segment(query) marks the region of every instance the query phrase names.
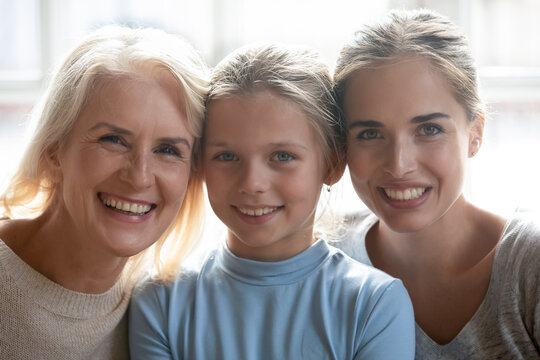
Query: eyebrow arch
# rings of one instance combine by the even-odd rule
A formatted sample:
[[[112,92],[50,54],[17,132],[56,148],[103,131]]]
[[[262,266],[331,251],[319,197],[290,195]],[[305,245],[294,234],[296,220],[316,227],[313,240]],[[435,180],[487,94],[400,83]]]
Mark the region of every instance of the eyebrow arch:
[[[385,126],[380,122],[372,120],[357,120],[348,125],[348,129],[352,129],[356,127],[370,127],[381,128]]]
[[[439,118],[443,118],[450,119],[450,115],[444,113],[436,112],[437,113],[433,113],[424,115],[420,115],[415,117],[411,119],[411,123],[415,123],[415,124],[429,121],[433,119]]]
[[[99,128],[105,127],[117,133],[127,135],[134,135],[131,131],[114,125],[109,123],[104,122],[100,122],[89,129],[91,130],[95,130]],[[162,142],[173,145],[178,144],[183,144],[189,148],[187,149],[191,149],[191,145],[189,141],[182,137],[163,137],[158,139],[161,143]]]
[[[411,123],[417,124],[429,121],[433,119],[440,118],[445,118],[447,119],[452,118],[448,114],[438,112],[429,114],[416,116],[411,119]],[[348,125],[348,129],[352,129],[356,127],[363,127],[380,128],[384,127],[383,123],[373,120],[357,120]]]
[[[120,133],[121,134],[132,135],[134,134],[130,131],[126,129],[118,127],[112,124],[104,122],[100,122],[90,128],[91,131],[95,130],[99,128],[104,127],[108,128],[113,131]]]
[[[292,147],[302,148],[308,150],[309,150],[307,147],[301,144],[293,142],[289,142],[285,141],[286,142],[277,142],[269,144],[270,146],[279,148],[291,146]],[[225,147],[225,148],[230,146],[230,143],[229,143],[225,141],[217,141],[213,142],[209,142],[204,146],[211,147]]]
[[[189,149],[191,149],[191,145],[187,139],[180,137],[165,137],[157,139],[161,142],[173,145],[179,144],[183,144]]]

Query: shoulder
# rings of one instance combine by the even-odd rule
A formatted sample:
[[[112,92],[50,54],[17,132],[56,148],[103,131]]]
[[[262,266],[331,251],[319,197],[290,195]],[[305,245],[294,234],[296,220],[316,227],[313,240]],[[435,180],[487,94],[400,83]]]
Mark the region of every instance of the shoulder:
[[[335,277],[336,281],[342,279],[344,291],[356,292],[364,301],[377,301],[381,297],[389,297],[409,301],[408,293],[400,280],[391,276],[384,272],[368,265],[363,264],[355,260],[339,249],[331,247],[332,254],[331,261],[337,273]]]
[[[533,213],[519,213],[509,220],[506,225],[498,249],[498,257],[507,259],[506,261],[522,266],[540,268],[540,261],[538,261],[540,254],[540,217]]]
[[[497,249],[496,251],[494,269],[497,279],[499,279],[508,287],[512,288],[516,294],[521,294],[524,299],[528,299],[533,302],[539,301],[538,295],[540,292],[540,277],[530,275],[540,273],[540,220],[535,214],[521,213],[516,215],[508,221]]]
[[[414,314],[412,304],[407,291],[401,281],[375,268],[357,262],[336,248],[331,260],[339,267],[339,272],[333,279],[332,292],[339,294],[339,303],[341,308],[348,307],[347,317],[353,320],[356,326],[355,335],[355,343],[366,358],[413,358],[414,350]],[[388,343],[393,343],[392,347],[388,348]],[[350,303],[349,307],[343,305]]]
[[[368,210],[366,210],[345,215],[343,219],[343,230],[337,240],[333,240],[330,244],[338,248],[359,262],[372,266],[365,248],[365,239],[367,233],[378,220],[376,216]]]

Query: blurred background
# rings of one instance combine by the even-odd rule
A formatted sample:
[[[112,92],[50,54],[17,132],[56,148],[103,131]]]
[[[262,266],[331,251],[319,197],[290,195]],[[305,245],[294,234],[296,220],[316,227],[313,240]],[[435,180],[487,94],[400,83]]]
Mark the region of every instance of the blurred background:
[[[445,14],[458,24],[468,36],[479,67],[482,93],[490,111],[482,150],[470,162],[469,176],[466,183],[466,195],[474,202],[504,215],[517,209],[540,210],[539,176],[540,134],[540,24],[540,0],[409,0],[405,1],[389,0],[173,0],[0,0],[0,191],[5,185],[22,153],[29,123],[29,113],[42,93],[52,70],[81,37],[102,25],[116,23],[137,27],[146,26],[160,28],[183,36],[197,48],[208,63],[214,65],[229,52],[247,43],[262,40],[273,40],[314,46],[320,50],[332,69],[340,47],[362,24],[376,20],[391,8],[430,8]],[[330,205],[342,212],[364,207],[353,192],[347,173],[330,195]]]

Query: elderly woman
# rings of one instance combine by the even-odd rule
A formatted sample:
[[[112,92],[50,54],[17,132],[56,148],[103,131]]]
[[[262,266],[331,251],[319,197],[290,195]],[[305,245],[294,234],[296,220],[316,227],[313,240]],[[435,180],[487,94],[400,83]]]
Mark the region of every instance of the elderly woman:
[[[194,49],[178,38],[158,30],[146,29],[134,30],[110,25],[93,33],[70,53],[55,75],[36,114],[37,126],[18,170],[0,200],[3,219],[0,226],[0,358],[36,359],[40,358],[69,359],[78,358],[117,359],[128,358],[126,311],[134,282],[153,260],[162,279],[174,278],[178,263],[197,237],[204,210],[202,178],[193,166],[194,149],[201,133],[207,82],[207,69]],[[174,242],[165,240],[175,234]]]

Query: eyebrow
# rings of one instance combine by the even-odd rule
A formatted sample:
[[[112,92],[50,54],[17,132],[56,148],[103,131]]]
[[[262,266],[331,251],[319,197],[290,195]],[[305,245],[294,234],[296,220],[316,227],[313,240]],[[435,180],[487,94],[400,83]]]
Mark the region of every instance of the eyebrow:
[[[436,112],[437,113],[433,113],[425,115],[420,115],[415,117],[411,119],[411,123],[421,123],[429,121],[433,119],[440,118],[444,118],[448,119],[451,118],[450,115],[444,113]]]
[[[448,119],[451,118],[450,115],[444,113],[436,112],[437,113],[432,113],[424,115],[414,116],[410,121],[411,123],[416,124],[426,122],[438,118],[444,118]],[[356,127],[363,127],[380,128],[385,127],[383,123],[373,120],[359,120],[351,122],[348,126],[349,129],[352,129]]]
[[[104,127],[105,127],[117,133],[132,136],[134,133],[129,130],[125,129],[106,122],[100,122],[89,129],[92,131]],[[181,137],[162,137],[158,139],[161,142],[173,145],[178,144],[183,144],[189,148],[187,149],[191,149],[191,145],[189,141],[185,138]]]
[[[269,146],[276,147],[285,147],[289,146],[302,148],[306,150],[310,150],[307,147],[301,144],[294,142],[290,142],[284,141],[286,142],[280,142],[270,143]],[[221,141],[217,140],[219,141],[210,142],[206,143],[206,146],[217,147],[229,147],[231,143],[230,143],[226,141]]]

